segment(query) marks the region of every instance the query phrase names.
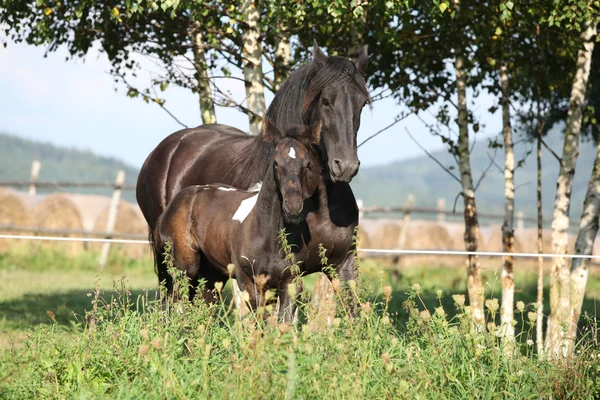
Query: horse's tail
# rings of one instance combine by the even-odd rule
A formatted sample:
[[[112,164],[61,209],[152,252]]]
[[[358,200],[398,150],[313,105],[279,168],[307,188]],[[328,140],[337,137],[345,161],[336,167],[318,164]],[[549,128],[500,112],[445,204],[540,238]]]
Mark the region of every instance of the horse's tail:
[[[158,278],[159,284],[159,288],[162,284],[166,288],[168,293],[170,293],[172,289],[172,279],[168,272],[167,266],[164,262],[164,243],[160,240],[160,236],[157,234],[160,224],[160,218],[156,224],[154,229],[151,229],[149,233],[149,239],[152,243],[152,248],[154,264],[154,270]]]
[[[158,256],[156,255],[160,253],[160,249],[158,249],[158,245],[155,241],[155,236],[154,232],[152,228],[149,229],[148,240],[149,240],[152,252],[154,268],[154,272],[158,275],[159,269],[157,257]]]

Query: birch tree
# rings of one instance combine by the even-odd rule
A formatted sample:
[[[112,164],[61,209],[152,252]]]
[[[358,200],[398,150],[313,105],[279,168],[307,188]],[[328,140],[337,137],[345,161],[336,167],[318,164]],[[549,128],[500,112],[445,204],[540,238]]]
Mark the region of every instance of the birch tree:
[[[577,157],[582,118],[582,111],[590,70],[591,60],[596,32],[596,22],[588,22],[584,25],[581,37],[584,46],[578,52],[577,65],[572,87],[570,103],[567,119],[563,151],[557,184],[552,225],[552,237],[553,253],[560,255],[566,255],[568,246],[569,210],[573,179]],[[550,313],[546,338],[546,350],[550,357],[557,357],[566,356],[572,347],[569,342],[576,338],[567,336],[571,319],[570,292],[570,270],[565,257],[557,257],[552,260],[550,292]]]

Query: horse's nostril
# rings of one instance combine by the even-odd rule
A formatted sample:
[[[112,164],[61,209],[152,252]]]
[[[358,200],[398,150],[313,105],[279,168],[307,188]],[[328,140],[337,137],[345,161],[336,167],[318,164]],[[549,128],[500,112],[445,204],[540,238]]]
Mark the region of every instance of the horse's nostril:
[[[344,170],[344,168],[343,161],[340,159],[335,159],[333,160],[332,171],[335,176],[339,176],[343,174]]]

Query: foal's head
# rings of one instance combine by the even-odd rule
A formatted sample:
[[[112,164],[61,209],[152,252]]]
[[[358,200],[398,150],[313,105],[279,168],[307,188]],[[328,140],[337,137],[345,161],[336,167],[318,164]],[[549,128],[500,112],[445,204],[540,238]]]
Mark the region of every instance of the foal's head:
[[[304,201],[312,196],[320,183],[322,168],[317,147],[320,141],[321,122],[317,122],[310,127],[298,126],[292,128],[287,131],[285,137],[280,133],[274,125],[265,120],[263,133],[265,140],[274,142],[273,167],[274,177],[282,207],[284,220],[289,223],[300,223],[304,217],[303,213]]]

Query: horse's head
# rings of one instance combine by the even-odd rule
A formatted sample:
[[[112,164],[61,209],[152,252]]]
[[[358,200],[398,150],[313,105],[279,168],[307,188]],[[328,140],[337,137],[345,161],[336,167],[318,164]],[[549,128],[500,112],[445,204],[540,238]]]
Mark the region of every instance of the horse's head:
[[[314,71],[307,86],[305,94],[304,111],[307,121],[322,121],[321,146],[323,160],[326,162],[331,180],[335,182],[349,182],[357,174],[360,164],[357,152],[357,133],[359,129],[362,109],[370,100],[365,78],[365,73],[368,61],[367,46],[361,49],[356,64],[343,57],[328,57],[323,53],[315,42],[313,47]]]
[[[321,123],[317,122],[311,127],[305,127],[299,126],[288,129],[284,137],[274,125],[265,120],[264,131],[265,139],[273,141],[275,145],[273,156],[273,173],[282,207],[284,220],[289,223],[300,223],[304,218],[303,209],[305,200],[311,197],[317,189],[321,179],[322,168],[317,146],[320,141]]]

